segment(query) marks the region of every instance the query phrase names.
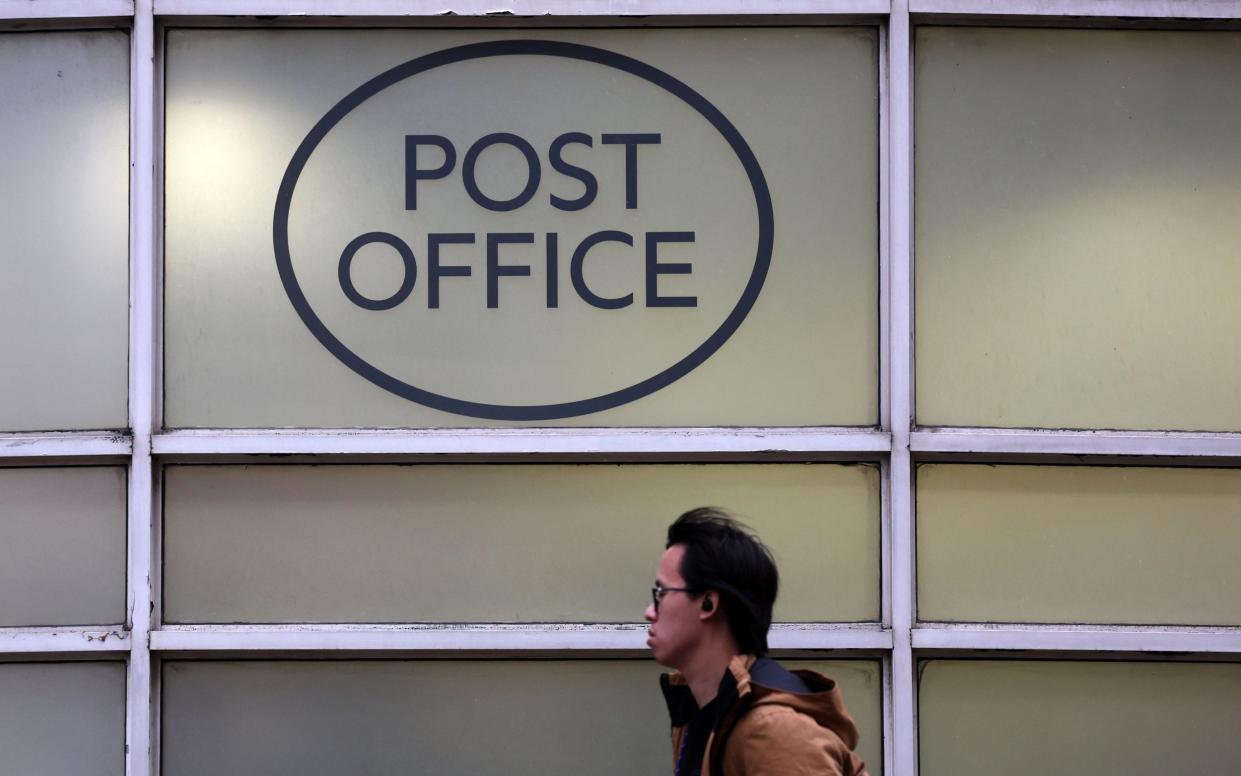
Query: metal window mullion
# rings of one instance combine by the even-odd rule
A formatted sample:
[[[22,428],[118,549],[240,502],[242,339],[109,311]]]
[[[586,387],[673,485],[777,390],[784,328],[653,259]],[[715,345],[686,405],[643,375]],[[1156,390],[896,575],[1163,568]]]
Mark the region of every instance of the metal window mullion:
[[[1169,653],[1241,656],[1241,626],[1115,626],[1091,625],[960,623],[920,623],[913,631],[913,646],[921,650],[972,651],[987,650],[1037,652],[1074,652],[1073,658],[1083,659],[1102,653]]]
[[[25,20],[56,19],[80,19],[128,17],[133,13],[133,0],[0,0],[0,19]]]
[[[0,466],[11,460],[43,460],[51,458],[127,458],[131,453],[131,441],[128,434],[120,431],[89,431],[85,432],[56,432],[10,433],[0,434]]]
[[[1205,433],[1163,431],[1109,431],[973,428],[937,428],[914,432],[911,436],[911,449],[916,453],[967,455],[1003,454],[1020,456],[1069,455],[1227,458],[1241,458],[1241,433]]]
[[[103,655],[110,656],[116,655],[123,656],[130,651],[130,640],[128,634],[121,625],[101,626],[0,628],[0,657],[18,655],[71,655],[76,656],[86,654],[92,657]]]
[[[169,626],[152,633],[151,648],[161,654],[190,653],[197,654],[275,651],[323,654],[355,653],[446,654],[469,652],[523,656],[550,654],[574,655],[607,653],[635,657],[647,657],[646,624],[631,623],[601,624],[530,624],[480,623],[471,625],[449,624],[393,625],[384,624],[316,625],[304,624],[234,626],[224,625]],[[881,653],[892,647],[891,631],[876,623],[800,623],[775,625],[771,635],[771,648],[777,652],[798,650]]]
[[[154,130],[154,36],[151,0],[136,0],[131,34],[130,101],[130,213],[129,415],[133,438],[129,470],[127,558],[127,624],[130,630],[126,707],[126,776],[151,776],[153,769],[151,746],[153,726],[149,637],[151,619],[152,533],[153,492],[151,446],[154,419],[152,398],[155,354],[154,341],[154,219],[155,184],[153,176]]]
[[[803,15],[880,15],[888,12],[888,0],[783,0],[779,3],[761,0],[629,0],[620,4],[614,0],[507,0],[500,9],[493,0],[456,0],[450,3],[439,0],[246,0],[156,0],[155,11],[160,16],[206,16],[217,15],[387,17],[396,18],[421,16],[432,17],[450,13],[458,17],[485,17],[502,13],[507,17],[666,16],[733,15],[788,16]]]
[[[913,405],[912,298],[913,136],[911,51],[912,43],[908,0],[893,0],[887,31],[888,76],[888,188],[889,292],[888,297],[890,364],[890,427],[892,438],[890,465],[891,596],[893,645],[890,664],[885,674],[886,704],[891,710],[890,747],[886,746],[885,772],[902,776],[917,776],[917,742],[915,668],[912,649],[912,630],[915,614],[914,589],[914,516],[912,472],[909,446]]]
[[[281,455],[528,455],[532,454],[577,455],[735,454],[740,455],[792,453],[797,454],[831,453],[866,456],[886,453],[891,445],[887,431],[853,428],[601,428],[479,429],[374,430],[318,429],[287,431],[277,429],[177,431],[158,434],[153,441],[153,452],[160,456]]]
[[[1241,1],[1233,0],[909,0],[908,5],[911,13],[969,16],[1089,17],[1199,19],[1232,19],[1241,17]]]

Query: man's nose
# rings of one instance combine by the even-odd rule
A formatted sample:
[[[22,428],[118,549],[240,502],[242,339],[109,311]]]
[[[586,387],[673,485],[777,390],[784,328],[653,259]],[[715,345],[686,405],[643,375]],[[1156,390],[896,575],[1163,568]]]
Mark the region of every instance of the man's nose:
[[[648,604],[648,605],[644,613],[644,618],[649,622],[654,622],[657,617],[657,613],[655,609],[654,604]]]

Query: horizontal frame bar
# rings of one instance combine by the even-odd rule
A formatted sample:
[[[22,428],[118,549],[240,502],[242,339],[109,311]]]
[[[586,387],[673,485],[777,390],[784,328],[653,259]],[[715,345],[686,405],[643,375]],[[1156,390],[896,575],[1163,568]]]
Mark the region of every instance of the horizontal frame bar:
[[[732,15],[791,16],[810,15],[842,15],[887,16],[890,12],[890,0],[789,0],[776,4],[759,0],[719,0],[705,4],[699,0],[303,0],[255,0],[249,3],[232,0],[155,0],[156,16],[421,17],[544,17]],[[955,16],[1192,19],[1241,19],[1241,3],[1236,0],[910,0],[911,14]],[[124,17],[133,15],[133,0],[0,0],[0,19],[55,19]]]
[[[1196,19],[1224,19],[1241,18],[1241,3],[1236,0],[909,0],[910,14],[931,14],[985,16],[1090,17]]]
[[[688,454],[816,453],[877,454],[890,452],[891,434],[870,429],[809,427],[797,428],[645,428],[356,430],[352,429],[284,430],[183,430],[155,435],[153,453],[162,456],[248,455],[332,455],[605,454],[683,453]],[[943,428],[912,432],[909,445],[913,453],[1224,458],[1241,458],[1241,433],[1146,432],[1011,429]],[[0,460],[83,457],[125,457],[132,453],[132,438],[125,431],[0,434]]]
[[[1212,653],[1241,655],[1241,627],[1216,628],[1204,627],[1180,628],[1165,626],[1036,625],[1004,626],[989,624],[923,624],[912,631],[912,647],[919,650],[1000,650],[1152,653]]]
[[[99,627],[83,629],[52,628],[42,629],[16,629],[0,628],[0,655],[36,653],[68,654],[87,653],[128,654],[131,645],[130,634],[119,625],[111,627]]]
[[[766,0],[622,0],[255,0],[251,3],[232,0],[155,0],[155,15],[161,16],[237,15],[313,17],[317,16],[476,17],[612,16],[751,15],[781,15],[836,14],[879,15],[889,13],[889,0],[783,0],[777,4]]]
[[[333,430],[177,431],[154,435],[153,454],[161,456],[252,455],[596,455],[617,456],[655,454],[719,455],[769,453],[809,453],[880,454],[890,450],[890,434],[868,429],[791,428],[773,429],[626,428],[620,429],[438,429],[407,431],[362,430]]]
[[[26,458],[30,459],[86,457],[101,456],[128,457],[132,450],[132,438],[127,432],[115,431],[99,432],[59,432],[0,434],[0,464],[11,458]]]
[[[495,624],[447,625],[369,625],[169,626],[151,633],[151,650],[165,652],[286,652],[319,651],[424,653],[497,652],[595,652],[633,655],[646,653],[646,624],[625,623],[619,624],[550,624],[528,625]],[[886,650],[892,648],[891,632],[877,625],[863,624],[774,625],[769,638],[772,650]]]
[[[1147,432],[942,428],[911,433],[910,446],[913,453],[962,453],[995,454],[1189,457],[1202,458],[1241,458],[1241,433]]]
[[[134,13],[134,0],[0,0],[0,19],[59,19],[132,17]]]

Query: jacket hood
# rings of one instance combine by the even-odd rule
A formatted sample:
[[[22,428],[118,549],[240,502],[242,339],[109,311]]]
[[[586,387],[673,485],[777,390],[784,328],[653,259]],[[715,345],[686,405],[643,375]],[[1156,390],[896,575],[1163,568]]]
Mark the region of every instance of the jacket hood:
[[[841,694],[834,680],[828,678],[816,672],[804,669],[789,671],[774,661],[765,658],[758,660],[750,671],[751,689],[755,697],[754,706],[776,704],[790,707],[814,719],[820,726],[835,732],[850,749],[857,748],[859,733],[856,725],[844,706]]]
[[[844,706],[839,689],[834,681],[811,670],[789,671],[771,658],[739,655],[730,660],[729,674],[735,683],[738,702],[750,707],[766,705],[784,705],[808,716],[822,727],[831,730],[851,749],[856,748],[859,737],[858,729]],[[686,723],[697,707],[684,676],[675,672],[662,676],[661,681],[673,726],[677,728]]]

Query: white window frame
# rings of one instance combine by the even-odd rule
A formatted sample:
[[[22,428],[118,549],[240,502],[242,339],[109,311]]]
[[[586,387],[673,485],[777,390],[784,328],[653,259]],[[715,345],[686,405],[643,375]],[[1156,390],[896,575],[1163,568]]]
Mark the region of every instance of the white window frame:
[[[916,428],[913,419],[913,93],[911,53],[914,26],[934,23],[1069,26],[1133,27],[1241,28],[1241,0],[781,0],[322,0],[0,0],[0,30],[126,27],[131,35],[129,430],[0,434],[0,466],[72,463],[128,465],[128,621],[115,628],[0,628],[0,660],[67,658],[127,660],[126,773],[131,776],[158,774],[158,672],[162,658],[287,655],[320,656],[641,657],[645,652],[640,624],[628,623],[577,625],[362,625],[162,626],[160,618],[158,553],[161,467],[175,462],[291,460],[359,462],[476,461],[754,461],[817,460],[878,461],[882,479],[882,603],[879,623],[776,625],[771,642],[777,654],[877,658],[883,665],[883,772],[905,776],[917,775],[917,660],[927,657],[1055,655],[1062,658],[1152,658],[1157,653],[1177,653],[1177,659],[1241,660],[1241,628],[957,623],[920,622],[916,619],[913,466],[924,461],[1241,466],[1241,433],[1074,431],[1031,429]],[[879,28],[879,137],[880,419],[879,428],[704,428],[391,430],[161,430],[162,313],[162,41],[164,28],[188,24],[255,24],[254,17],[275,17],[278,25],[352,24],[437,26],[451,10],[452,25],[669,25],[702,23],[869,24]]]

